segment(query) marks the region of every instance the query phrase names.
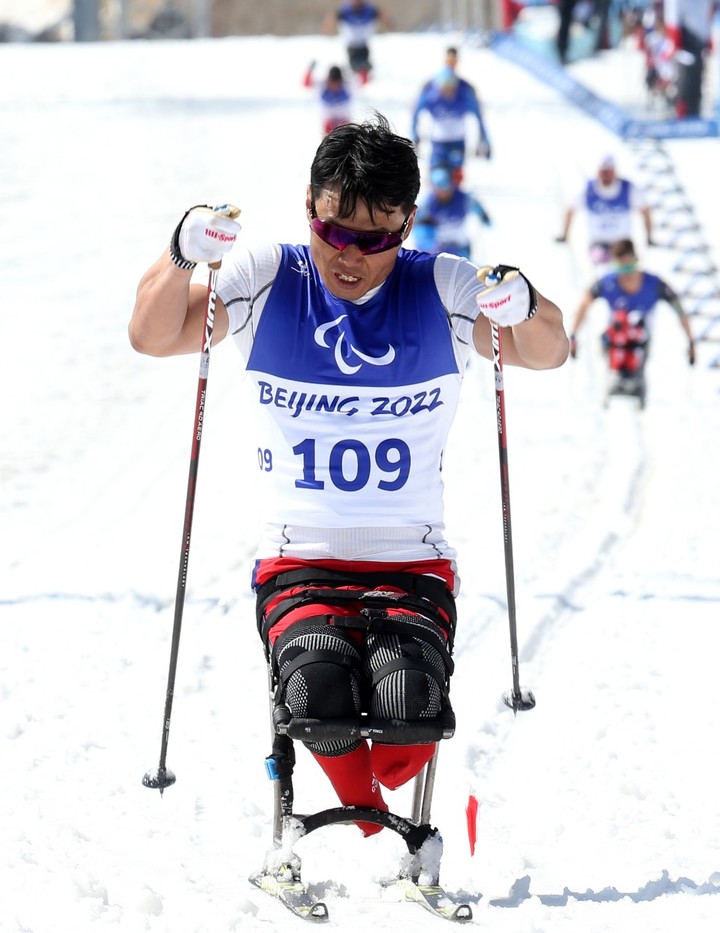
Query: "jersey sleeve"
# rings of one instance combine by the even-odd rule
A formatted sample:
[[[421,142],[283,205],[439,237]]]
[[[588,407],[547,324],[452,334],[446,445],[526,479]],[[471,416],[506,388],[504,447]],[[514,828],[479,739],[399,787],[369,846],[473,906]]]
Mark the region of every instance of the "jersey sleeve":
[[[468,203],[469,211],[476,215],[482,223],[489,225],[491,221],[489,216],[486,210],[480,201],[474,197],[469,197]]]
[[[629,195],[631,208],[635,210],[644,209],[648,203],[647,195],[644,189],[636,184],[631,182]]]
[[[278,243],[255,248],[239,248],[234,250],[225,258],[218,277],[217,293],[226,308],[229,319],[229,334],[235,339],[244,360],[248,359],[265,302],[271,286],[276,277],[282,256],[282,248]]]
[[[677,293],[668,283],[661,279],[658,280],[659,289],[659,298],[671,305],[678,313],[683,314],[680,299]]]
[[[481,290],[477,277],[477,267],[465,258],[443,253],[437,256],[434,268],[435,283],[442,302],[446,310],[452,333],[456,356],[462,373],[474,349],[472,331],[479,312],[475,296]]]
[[[411,115],[411,135],[414,141],[418,134],[418,123],[421,113],[429,108],[429,95],[432,84],[429,82],[423,86],[417,99]]]

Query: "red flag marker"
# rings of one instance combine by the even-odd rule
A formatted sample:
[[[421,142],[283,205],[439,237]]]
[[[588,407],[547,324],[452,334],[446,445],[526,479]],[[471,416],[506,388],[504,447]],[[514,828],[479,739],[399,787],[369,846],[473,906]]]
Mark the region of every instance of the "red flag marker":
[[[479,806],[477,799],[473,794],[469,794],[466,810],[467,826],[469,843],[471,856],[474,855],[477,833],[477,818]]]

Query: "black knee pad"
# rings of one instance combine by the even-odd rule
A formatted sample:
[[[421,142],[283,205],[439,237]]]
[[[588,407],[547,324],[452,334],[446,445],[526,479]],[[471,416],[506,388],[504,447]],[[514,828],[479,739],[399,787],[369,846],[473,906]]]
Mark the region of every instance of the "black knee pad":
[[[280,698],[296,718],[352,718],[360,715],[361,705],[360,681],[361,675],[361,658],[356,644],[347,633],[328,624],[315,620],[301,621],[288,628],[278,639],[273,649],[273,659],[280,686]],[[359,739],[321,743],[306,743],[309,749],[323,755],[332,756],[346,753],[359,746]]]
[[[447,671],[441,652],[420,637],[402,634],[380,633],[368,635],[366,646],[366,664],[373,683],[371,706],[372,715],[379,718],[392,718],[410,721],[427,718],[437,718],[440,714],[446,694]]]

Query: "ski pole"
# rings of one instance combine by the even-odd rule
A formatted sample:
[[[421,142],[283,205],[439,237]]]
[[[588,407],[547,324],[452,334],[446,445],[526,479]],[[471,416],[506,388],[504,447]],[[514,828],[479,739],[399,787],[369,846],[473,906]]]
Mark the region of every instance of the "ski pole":
[[[519,669],[513,556],[507,442],[507,433],[505,413],[502,350],[502,340],[499,326],[491,321],[491,330],[495,381],[496,415],[498,437],[504,544],[507,598],[509,622],[513,684],[512,690],[503,694],[503,700],[514,712],[532,709],[535,705],[535,699],[531,691],[519,686]]]
[[[166,767],[166,760],[183,612],[184,606],[199,457],[203,426],[211,344],[215,319],[216,287],[218,272],[221,266],[221,261],[209,263],[209,274],[205,320],[201,353],[193,435],[180,560],[176,593],[173,629],[162,733],[159,766],[145,773],[142,780],[143,786],[160,790],[161,796],[165,788],[176,782],[175,774]],[[236,217],[239,211],[233,207],[234,213],[227,216]]]

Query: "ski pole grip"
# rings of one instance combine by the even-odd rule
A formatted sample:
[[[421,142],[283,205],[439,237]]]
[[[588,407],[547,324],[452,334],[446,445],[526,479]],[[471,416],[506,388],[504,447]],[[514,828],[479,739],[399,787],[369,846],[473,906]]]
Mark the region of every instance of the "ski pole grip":
[[[226,204],[224,205],[218,206],[213,209],[216,213],[221,214],[229,219],[234,220],[240,215],[241,211],[237,206],[230,204]],[[216,271],[221,268],[222,260],[220,259],[208,264],[210,270]]]

